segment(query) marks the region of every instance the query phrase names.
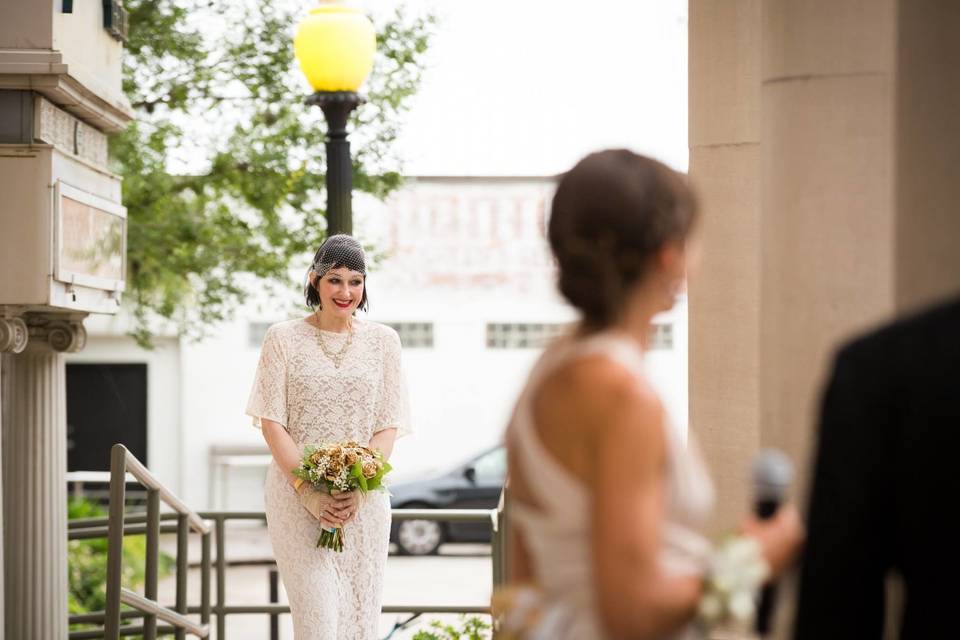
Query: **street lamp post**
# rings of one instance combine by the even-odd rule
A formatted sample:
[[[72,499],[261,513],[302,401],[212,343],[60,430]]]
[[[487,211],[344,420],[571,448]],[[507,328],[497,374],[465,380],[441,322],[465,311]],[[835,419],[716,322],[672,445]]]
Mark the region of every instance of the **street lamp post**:
[[[294,40],[295,54],[305,75],[315,92],[305,102],[321,107],[328,125],[326,148],[327,164],[326,179],[328,236],[340,233],[352,234],[352,166],[347,128],[347,123],[350,113],[365,100],[357,92],[372,69],[376,40],[372,24],[359,10],[345,6],[333,0],[322,0],[299,25]]]

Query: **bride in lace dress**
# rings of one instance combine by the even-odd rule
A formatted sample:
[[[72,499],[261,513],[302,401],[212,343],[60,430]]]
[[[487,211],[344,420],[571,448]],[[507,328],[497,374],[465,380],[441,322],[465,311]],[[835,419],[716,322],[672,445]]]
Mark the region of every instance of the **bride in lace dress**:
[[[401,347],[397,333],[389,327],[354,317],[355,310],[367,308],[365,262],[362,247],[350,236],[331,236],[316,253],[305,290],[307,303],[316,310],[311,316],[274,324],[266,333],[247,411],[263,435],[274,457],[266,478],[265,501],[269,537],[290,604],[296,640],[376,639],[381,609],[382,578],[388,551],[391,507],[387,493],[373,492],[362,498],[358,492],[331,495],[299,481],[290,473],[299,463],[304,445],[353,440],[380,450],[389,458],[396,437],[408,429],[400,367]],[[341,553],[315,547],[321,527],[344,527],[345,547]]]
[[[713,502],[712,486],[692,433],[687,438],[666,420],[661,403],[644,374],[644,349],[656,314],[671,308],[690,268],[688,240],[696,218],[696,202],[684,178],[660,163],[623,149],[591,154],[561,178],[554,197],[548,235],[559,269],[559,290],[582,315],[578,329],[549,347],[533,370],[507,431],[512,511],[510,580],[517,584],[532,583],[535,589],[520,589],[509,607],[515,621],[521,608],[540,611],[535,625],[521,634],[529,638],[557,640],[598,640],[604,638],[690,638],[711,546],[702,531]],[[757,537],[766,560],[775,573],[783,568],[799,540],[799,519],[791,506],[770,521],[749,523],[747,532]]]

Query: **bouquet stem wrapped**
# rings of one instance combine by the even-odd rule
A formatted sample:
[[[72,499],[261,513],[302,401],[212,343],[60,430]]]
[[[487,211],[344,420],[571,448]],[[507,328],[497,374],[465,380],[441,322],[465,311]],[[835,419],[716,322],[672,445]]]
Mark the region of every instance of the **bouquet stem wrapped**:
[[[316,545],[319,548],[326,548],[331,549],[337,552],[342,552],[344,547],[344,537],[342,528],[333,528],[331,529],[322,529]]]
[[[300,465],[292,472],[294,476],[312,484],[316,489],[332,493],[351,491],[359,491],[364,494],[377,490],[386,490],[383,482],[385,475],[393,469],[390,464],[384,460],[381,452],[361,445],[353,441],[348,441],[343,443],[325,444],[319,447],[309,446],[305,447]],[[344,546],[344,535],[341,527],[331,529],[322,529],[316,546],[342,553]]]

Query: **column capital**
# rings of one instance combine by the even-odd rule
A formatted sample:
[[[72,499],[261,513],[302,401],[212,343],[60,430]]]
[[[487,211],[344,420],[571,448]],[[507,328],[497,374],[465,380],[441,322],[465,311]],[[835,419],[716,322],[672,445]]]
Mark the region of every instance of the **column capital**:
[[[0,317],[0,353],[20,353],[26,348],[28,341],[28,327],[22,318],[16,317]]]
[[[56,352],[67,353],[78,352],[85,347],[87,336],[83,321],[87,314],[83,313],[64,313],[25,311],[0,308],[0,352],[19,354],[28,348],[49,348]]]
[[[54,351],[64,353],[72,353],[80,351],[86,346],[87,334],[82,324],[86,314],[63,314],[29,313],[23,318],[29,329],[29,336],[31,343],[36,342],[47,343]]]

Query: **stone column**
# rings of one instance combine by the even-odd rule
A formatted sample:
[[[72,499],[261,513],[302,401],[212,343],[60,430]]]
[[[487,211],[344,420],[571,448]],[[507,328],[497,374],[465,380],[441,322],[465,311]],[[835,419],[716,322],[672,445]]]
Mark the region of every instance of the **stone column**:
[[[802,486],[819,390],[832,350],[842,339],[894,314],[896,262],[894,82],[896,6],[894,0],[871,2],[824,0],[796,3],[781,0],[694,0],[690,6],[691,176],[704,199],[703,268],[690,287],[691,428],[699,434],[721,491],[716,526],[729,529],[749,505],[747,474],[750,458],[761,445],[787,449],[802,471],[797,485]]]
[[[689,22],[690,175],[701,197],[702,211],[700,242],[704,249],[702,263],[689,285],[690,426],[700,442],[716,484],[718,500],[714,528],[717,532],[733,527],[747,507],[749,499],[744,463],[757,450],[760,439],[760,352],[759,348],[761,268],[760,223],[760,146],[761,0],[691,0]]]
[[[5,608],[5,631],[8,638],[62,639],[68,634],[67,596],[66,449],[65,371],[62,352],[80,350],[87,336],[79,321],[57,316],[27,314],[24,318],[30,337],[17,353],[7,353],[2,356],[2,385],[3,405],[2,444]]]
[[[819,407],[819,395],[835,349],[844,339],[894,315],[895,231],[895,124],[894,120],[896,1],[816,0],[800,3],[772,0],[764,3],[762,46],[763,56],[761,185],[762,190],[761,385],[762,442],[785,449],[800,467],[799,485],[805,489],[809,446]]]

